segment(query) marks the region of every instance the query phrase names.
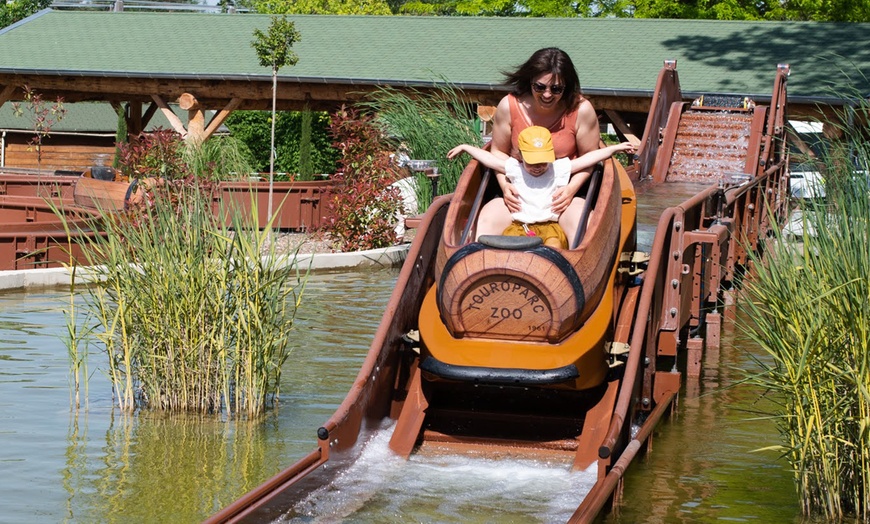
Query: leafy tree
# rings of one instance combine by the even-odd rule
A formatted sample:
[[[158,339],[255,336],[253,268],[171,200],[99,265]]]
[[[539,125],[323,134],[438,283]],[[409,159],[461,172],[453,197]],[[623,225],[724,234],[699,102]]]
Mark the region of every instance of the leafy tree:
[[[296,30],[293,22],[283,17],[273,17],[267,32],[263,32],[259,29],[254,30],[254,39],[251,44],[256,51],[260,65],[266,67],[271,67],[272,73],[272,117],[270,157],[268,215],[272,216],[272,201],[274,177],[275,142],[276,101],[277,87],[277,78],[278,70],[286,65],[295,65],[298,61],[298,57],[291,49],[292,45],[301,39],[300,33]]]
[[[13,0],[10,2],[5,2],[0,3],[0,27],[6,27],[31,15],[43,9],[49,8],[53,0]]]
[[[277,14],[326,14],[349,15],[392,15],[390,5],[383,0],[244,0],[244,4],[260,13]]]
[[[26,117],[30,120],[34,135],[29,143],[36,148],[37,156],[37,168],[41,169],[42,146],[44,139],[50,136],[51,128],[65,117],[67,112],[63,105],[63,98],[59,97],[53,102],[46,101],[43,96],[25,85],[24,90],[24,102],[12,102],[13,113],[19,117]]]
[[[234,111],[225,122],[233,136],[245,143],[252,156],[253,170],[260,172],[267,172],[269,164],[269,143],[270,113],[266,111]],[[282,111],[276,115],[276,150],[275,167],[276,173],[299,173],[302,180],[306,171],[302,152],[303,146],[304,112]],[[329,115],[325,112],[311,111],[310,115],[311,119],[310,146],[310,173],[334,173],[338,152],[331,146],[332,140],[329,129]],[[282,179],[281,175],[276,174],[276,179]]]
[[[581,0],[577,1],[567,0],[448,0],[444,1],[428,0],[412,0],[399,4],[394,9],[397,13],[416,15],[494,16],[517,17],[574,17],[579,16],[592,17],[625,14],[623,4],[626,0],[607,0],[601,1]]]
[[[715,19],[724,20],[750,20],[866,22],[870,21],[870,4],[865,0],[856,2],[852,0],[762,0],[755,1],[747,0],[635,0],[625,6],[624,10],[639,18]]]
[[[870,3],[866,0],[788,0],[784,3],[776,2],[770,2],[770,9],[765,13],[765,18],[771,20],[791,20],[853,22],[870,22]]]

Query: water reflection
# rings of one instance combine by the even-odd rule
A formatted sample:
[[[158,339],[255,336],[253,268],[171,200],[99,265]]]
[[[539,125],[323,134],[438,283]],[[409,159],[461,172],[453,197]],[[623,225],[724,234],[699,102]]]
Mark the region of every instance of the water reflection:
[[[779,443],[779,438],[771,421],[759,416],[772,408],[759,403],[759,390],[736,385],[742,376],[742,369],[757,369],[747,354],[755,345],[735,332],[733,322],[723,323],[722,350],[706,353],[701,379],[687,382],[681,394],[679,407],[673,420],[662,424],[656,431],[652,443],[653,452],[634,463],[626,476],[625,493],[626,505],[606,518],[606,523],[689,523],[723,521],[750,522],[803,522],[787,464],[779,460],[777,452],[754,452],[760,448]]]
[[[97,368],[106,368],[99,353],[90,356],[89,409],[71,414],[66,349],[60,337],[65,333],[65,294],[62,289],[38,293],[14,292],[0,294],[0,472],[0,522],[60,521],[81,522],[198,522],[251,489],[316,447],[315,430],[328,418],[344,397],[369,346],[399,271],[390,269],[344,274],[319,274],[312,277],[294,328],[293,351],[283,370],[281,400],[264,422],[226,421],[210,417],[182,415],[165,416],[148,412],[128,416],[112,410],[110,384]]]

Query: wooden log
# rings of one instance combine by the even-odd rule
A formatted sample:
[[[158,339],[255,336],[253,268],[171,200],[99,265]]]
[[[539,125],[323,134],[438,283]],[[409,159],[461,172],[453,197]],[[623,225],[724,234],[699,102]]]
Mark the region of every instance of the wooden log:
[[[102,181],[91,178],[82,177],[77,180],[74,191],[74,202],[78,205],[103,211],[116,211],[123,210],[127,191],[129,186],[129,182]]]

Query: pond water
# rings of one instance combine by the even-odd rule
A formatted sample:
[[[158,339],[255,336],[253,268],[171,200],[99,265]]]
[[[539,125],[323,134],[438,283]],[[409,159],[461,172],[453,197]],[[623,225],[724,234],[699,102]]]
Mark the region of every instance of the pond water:
[[[293,351],[284,369],[281,404],[262,423],[250,424],[187,416],[123,415],[112,409],[110,386],[100,371],[106,367],[99,354],[91,356],[88,407],[75,413],[70,410],[69,368],[64,344],[66,295],[64,290],[0,293],[0,523],[45,522],[198,522],[315,448],[317,430],[343,399],[366,353],[399,270],[389,269],[312,275],[294,328]],[[660,424],[652,440],[653,453],[637,458],[626,477],[624,506],[601,520],[609,523],[742,521],[761,522],[801,522],[790,474],[774,452],[752,453],[756,449],[779,442],[771,421],[754,417],[759,392],[734,384],[741,376],[736,369],[753,365],[747,353],[754,348],[726,329],[721,351],[705,355],[703,377],[685,388],[673,419]],[[334,486],[329,496],[313,496],[305,508],[331,522],[559,522],[567,518],[595,478],[591,472],[568,473],[559,465],[453,457],[413,457],[409,462],[384,460],[389,427],[372,439],[358,467],[357,480]],[[641,213],[640,244],[658,217],[657,209],[684,199],[673,193],[647,196]]]

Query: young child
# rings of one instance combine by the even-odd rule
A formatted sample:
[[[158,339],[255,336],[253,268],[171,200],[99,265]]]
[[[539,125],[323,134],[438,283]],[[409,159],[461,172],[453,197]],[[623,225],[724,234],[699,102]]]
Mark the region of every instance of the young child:
[[[556,248],[568,249],[568,240],[558,223],[559,216],[552,211],[552,202],[555,191],[559,188],[566,186],[572,174],[587,169],[621,151],[634,151],[634,146],[628,142],[610,146],[593,151],[572,160],[567,158],[555,159],[551,133],[545,128],[538,126],[526,127],[518,136],[518,144],[523,163],[513,158],[500,158],[485,150],[468,144],[459,145],[449,151],[446,158],[453,159],[463,152],[467,153],[483,165],[496,171],[503,191],[502,175],[515,187],[521,206],[520,212],[512,213],[514,221],[502,234],[509,235],[535,235],[541,237],[545,245]]]

